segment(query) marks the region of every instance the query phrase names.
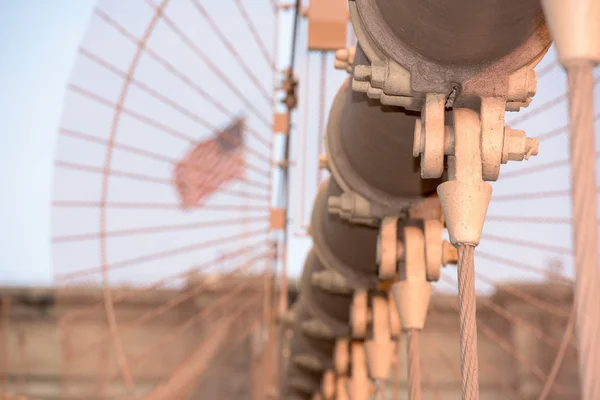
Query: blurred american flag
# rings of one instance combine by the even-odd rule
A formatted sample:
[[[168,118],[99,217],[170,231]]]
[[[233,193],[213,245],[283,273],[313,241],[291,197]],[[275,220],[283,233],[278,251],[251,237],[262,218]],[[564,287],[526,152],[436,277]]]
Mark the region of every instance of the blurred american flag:
[[[202,205],[210,195],[218,191],[221,187],[234,180],[242,180],[245,176],[244,141],[244,118],[238,118],[224,129],[216,133],[214,137],[199,143],[175,167],[175,182],[180,198],[182,207],[187,208]]]

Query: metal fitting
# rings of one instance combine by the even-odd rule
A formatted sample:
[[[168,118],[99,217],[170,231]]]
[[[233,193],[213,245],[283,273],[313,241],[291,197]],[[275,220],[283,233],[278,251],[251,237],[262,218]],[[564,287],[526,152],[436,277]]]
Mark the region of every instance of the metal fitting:
[[[442,176],[444,169],[444,155],[452,149],[450,149],[452,141],[450,137],[445,138],[451,134],[445,127],[445,109],[446,97],[442,94],[431,93],[426,96],[425,103],[422,110],[422,117],[416,121],[414,134],[413,155],[415,157],[421,156],[421,176],[425,179],[438,178]],[[445,149],[448,145],[449,149]]]
[[[368,338],[365,342],[365,347],[368,371],[371,379],[378,380],[387,380],[391,368],[394,344],[392,340],[392,334],[390,324],[390,315],[389,304],[387,294],[371,295],[371,309],[372,307],[370,326]]]
[[[377,241],[376,252],[376,262],[379,266],[379,271],[378,275],[381,280],[385,280],[392,279],[396,276],[398,263],[404,256],[404,250],[403,243],[398,240],[397,234],[399,217],[387,217],[382,220]]]
[[[301,330],[309,336],[313,337],[327,340],[334,339],[335,335],[333,331],[324,323],[320,320],[315,318],[314,319],[310,319],[301,323]]]
[[[386,58],[382,60],[373,60],[370,65],[357,65],[354,69],[354,75],[352,83],[352,90],[366,93],[369,98],[379,99],[382,104],[400,106],[410,109],[419,109],[423,96],[419,97],[415,97],[411,87],[411,77],[408,71],[398,64]]]
[[[457,248],[452,245],[448,240],[444,240],[442,244],[442,266],[451,265],[456,265],[458,261],[458,252]]]
[[[517,102],[525,102],[529,98],[535,97],[537,86],[537,77],[536,73],[531,66],[526,66],[518,70],[509,76],[507,96],[506,97],[506,101]]]
[[[354,46],[344,49],[337,50],[335,53],[335,61],[334,65],[335,69],[341,70],[345,70],[349,73],[351,73],[353,67],[356,50],[356,46]]]
[[[504,145],[502,151],[502,164],[506,163],[509,161],[522,161],[523,159],[528,160],[531,155],[538,155],[539,140],[534,138],[528,138],[523,130],[514,130],[508,127],[504,127]]]
[[[480,113],[477,120],[478,138],[480,153],[478,159],[481,164],[482,172],[482,180],[487,181],[494,181],[498,179],[500,172],[500,165],[512,161],[520,161],[538,153],[539,140],[526,137],[523,131],[514,130],[504,126],[504,115],[507,103],[505,99],[501,98],[486,97],[481,99]],[[421,156],[421,177],[426,178],[439,178],[444,172],[444,156],[456,156],[456,143],[458,134],[455,122],[450,126],[445,125],[445,97],[441,94],[428,94],[422,113],[422,118],[416,121],[414,133],[413,157]],[[523,96],[528,96],[535,88],[535,77],[523,69],[521,74],[523,90]],[[449,171],[458,163],[450,160],[448,164]],[[450,157],[455,161],[457,157]]]
[[[352,294],[353,288],[349,284],[347,280],[343,275],[336,271],[331,269],[326,269],[312,274],[311,279],[312,285],[326,291],[337,294],[346,295]]]
[[[296,323],[297,317],[297,311],[296,307],[292,307],[285,313],[279,316],[278,320],[281,325],[287,326],[291,326]]]
[[[293,357],[293,362],[298,366],[311,371],[316,371],[316,372],[324,370],[324,365],[322,361],[317,357],[313,355],[307,354],[300,354]]]
[[[394,298],[401,325],[403,330],[414,329],[423,329],[431,296],[431,285],[427,278],[427,269],[425,245],[425,238],[422,230],[416,227],[408,226],[404,228],[405,250],[406,254],[404,264],[403,279],[394,284],[391,291]]]
[[[352,223],[362,224],[373,227],[378,227],[382,219],[388,216],[393,215],[398,216],[399,219],[406,220],[409,210],[418,200],[416,199],[406,199],[404,203],[398,202],[393,206],[388,206],[368,200],[354,191],[346,191],[339,196],[330,196],[328,199],[328,212],[348,221]]]
[[[409,249],[406,248],[407,244],[398,239],[398,217],[388,217],[383,219],[379,233],[376,251],[376,261],[379,266],[379,278],[384,280],[393,279],[396,275],[400,261],[404,260]],[[426,266],[426,279],[430,282],[439,280],[441,272],[441,267],[444,263],[444,250],[443,230],[444,230],[443,218],[433,218],[423,219],[423,228],[422,232],[425,241],[424,246]],[[429,202],[431,206],[436,206],[440,203],[434,202]]]
[[[329,213],[338,215],[342,218],[354,223],[360,223],[368,225],[375,225],[378,223],[378,219],[373,216],[371,210],[371,203],[363,197],[353,192],[345,192],[338,196],[332,196],[328,198],[328,209]]]
[[[326,154],[323,154],[319,155],[319,169],[324,170],[328,170],[329,168],[328,158]]]

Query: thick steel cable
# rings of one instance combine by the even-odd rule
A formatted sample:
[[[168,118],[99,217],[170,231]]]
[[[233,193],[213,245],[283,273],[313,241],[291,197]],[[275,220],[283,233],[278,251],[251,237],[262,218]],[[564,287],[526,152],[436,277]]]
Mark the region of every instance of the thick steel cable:
[[[479,367],[477,347],[476,297],[475,288],[474,263],[474,246],[466,244],[460,244],[457,246],[458,252],[458,302],[460,326],[461,376],[462,396],[463,400],[479,400],[479,392],[478,371]]]
[[[568,67],[569,101],[571,134],[570,143],[572,190],[573,230],[576,282],[575,288],[576,322],[576,329],[579,346],[579,373],[582,391],[582,400],[600,399],[600,379],[597,368],[600,358],[600,279],[598,268],[598,243],[596,173],[596,164],[593,110],[594,104],[594,92],[593,63],[585,61],[572,62]]]
[[[420,342],[419,338],[420,330],[416,329],[409,329],[406,333],[407,342],[408,364],[408,389],[409,393],[408,400],[422,400],[421,381],[421,371],[420,348]]]

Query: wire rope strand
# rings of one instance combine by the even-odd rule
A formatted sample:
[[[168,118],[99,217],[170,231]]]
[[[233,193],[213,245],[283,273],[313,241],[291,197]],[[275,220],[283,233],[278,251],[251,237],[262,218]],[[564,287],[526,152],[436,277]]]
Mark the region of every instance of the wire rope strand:
[[[420,344],[420,330],[416,329],[410,329],[406,332],[408,355],[408,382],[409,400],[422,400],[421,379],[421,367]]]
[[[460,244],[457,246],[458,252],[458,300],[460,327],[460,350],[462,395],[463,400],[479,400],[479,395],[477,337],[476,308],[475,280],[474,269],[474,246],[466,244]]]

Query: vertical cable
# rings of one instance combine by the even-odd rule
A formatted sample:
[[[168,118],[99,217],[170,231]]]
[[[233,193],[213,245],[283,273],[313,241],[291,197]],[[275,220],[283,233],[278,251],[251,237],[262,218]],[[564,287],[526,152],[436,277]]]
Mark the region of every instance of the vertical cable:
[[[401,341],[401,336],[399,336],[397,340],[396,345],[394,348],[394,355],[392,369],[392,400],[399,400],[400,396],[400,353],[401,349],[400,345]]]
[[[422,400],[421,381],[421,369],[419,331],[418,329],[409,329],[406,335],[407,339],[408,357],[408,389],[409,393],[408,400]]]
[[[459,244],[457,248],[458,250],[458,287],[459,293],[458,300],[460,328],[461,385],[462,385],[463,400],[479,400],[478,369],[477,335],[476,314],[476,301],[474,271],[474,246],[466,244]]]
[[[327,93],[326,87],[327,77],[327,51],[321,51],[320,68],[320,78],[319,97],[318,142],[318,150],[317,160],[323,152],[325,136],[326,93]],[[317,163],[317,178],[316,187],[318,188],[322,180],[322,172],[320,167]]]
[[[279,201],[280,207],[284,209],[285,220],[280,249],[281,253],[281,261],[282,265],[281,270],[280,284],[279,315],[282,316],[288,311],[288,291],[287,268],[288,225],[289,192],[290,180],[289,168],[291,131],[292,130],[291,119],[292,112],[295,105],[288,105],[288,123],[286,135],[284,135],[283,174],[280,187],[279,196]],[[292,44],[290,60],[287,79],[291,82],[294,80],[294,71],[296,56],[297,43],[300,29],[299,24],[302,4],[301,0],[295,0],[294,11],[292,37]],[[280,397],[284,386],[284,375],[282,372],[285,367],[284,362],[283,352],[286,328],[282,326],[279,333],[278,363],[277,367],[279,376],[278,383]]]
[[[583,400],[600,399],[600,386],[597,365],[600,358],[600,279],[598,269],[598,243],[596,175],[595,171],[596,165],[593,109],[594,105],[594,84],[592,63],[584,60],[570,63],[567,68],[569,88],[570,107],[570,127],[571,131],[570,146],[571,161],[573,230],[576,282],[575,288],[576,330],[579,347],[579,371]]]
[[[276,335],[275,322],[273,318],[273,313],[275,306],[274,286],[277,270],[277,243],[274,237],[273,229],[271,227],[268,242],[271,253],[267,260],[267,267],[265,273],[265,294],[264,313],[266,332],[265,360],[263,382],[263,392],[265,399],[275,383],[276,365],[277,360],[275,355],[276,345]],[[277,91],[279,75],[278,62],[279,48],[280,14],[280,9],[279,0],[273,0],[274,13],[273,42],[272,101],[272,114],[275,115],[277,104]],[[273,206],[274,195],[273,186],[274,174],[270,169],[269,184],[270,205]],[[271,140],[270,152],[269,157],[273,165],[274,151],[274,140]]]

